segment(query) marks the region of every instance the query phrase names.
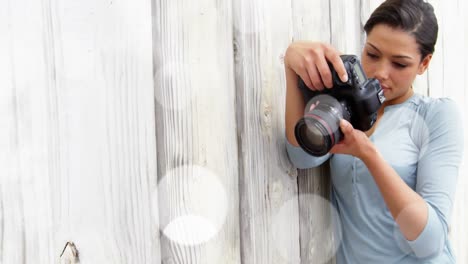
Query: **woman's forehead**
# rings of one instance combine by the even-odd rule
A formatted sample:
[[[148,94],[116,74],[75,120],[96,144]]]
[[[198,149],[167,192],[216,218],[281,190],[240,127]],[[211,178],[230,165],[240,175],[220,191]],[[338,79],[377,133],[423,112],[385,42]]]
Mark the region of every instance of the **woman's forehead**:
[[[392,56],[401,57],[409,57],[414,58],[418,57],[419,53],[418,45],[415,37],[411,33],[403,31],[402,29],[394,28],[383,24],[379,24],[374,27],[367,37],[366,45],[368,48],[377,49],[378,52],[389,54]]]

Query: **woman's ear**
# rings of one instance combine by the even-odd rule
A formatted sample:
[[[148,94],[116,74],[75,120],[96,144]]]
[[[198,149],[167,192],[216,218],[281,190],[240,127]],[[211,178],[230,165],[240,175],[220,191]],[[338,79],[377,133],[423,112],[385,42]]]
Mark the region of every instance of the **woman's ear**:
[[[424,73],[428,67],[430,62],[432,58],[432,54],[428,54],[422,61],[419,66],[418,68],[418,72],[416,72],[420,75]]]

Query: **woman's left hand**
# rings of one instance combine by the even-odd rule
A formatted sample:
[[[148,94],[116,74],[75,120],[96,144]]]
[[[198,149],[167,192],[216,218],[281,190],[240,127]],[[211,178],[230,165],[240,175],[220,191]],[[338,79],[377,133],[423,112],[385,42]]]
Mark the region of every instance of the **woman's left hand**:
[[[344,135],[344,139],[337,143],[330,151],[330,153],[337,154],[346,154],[354,156],[359,158],[362,160],[368,155],[372,155],[375,151],[375,147],[366,134],[360,130],[354,129],[350,123],[343,118],[340,122],[340,128]]]

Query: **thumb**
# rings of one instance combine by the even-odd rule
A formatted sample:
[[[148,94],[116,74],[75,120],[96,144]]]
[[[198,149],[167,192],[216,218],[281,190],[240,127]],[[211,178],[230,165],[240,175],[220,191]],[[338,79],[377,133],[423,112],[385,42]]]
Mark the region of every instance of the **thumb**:
[[[340,122],[340,127],[342,131],[345,135],[351,133],[354,129],[352,125],[346,120],[345,119],[341,119]]]

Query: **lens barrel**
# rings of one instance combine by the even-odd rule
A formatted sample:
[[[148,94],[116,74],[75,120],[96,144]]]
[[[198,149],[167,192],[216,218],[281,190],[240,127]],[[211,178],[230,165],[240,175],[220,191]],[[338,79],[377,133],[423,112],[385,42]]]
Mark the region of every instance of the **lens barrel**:
[[[305,115],[297,123],[295,127],[295,136],[300,146],[309,154],[315,156],[322,156],[328,153],[335,144],[340,141],[343,136],[339,128],[340,119],[345,118],[349,120],[349,114],[343,105],[335,98],[329,95],[321,94],[311,99],[307,105]]]

